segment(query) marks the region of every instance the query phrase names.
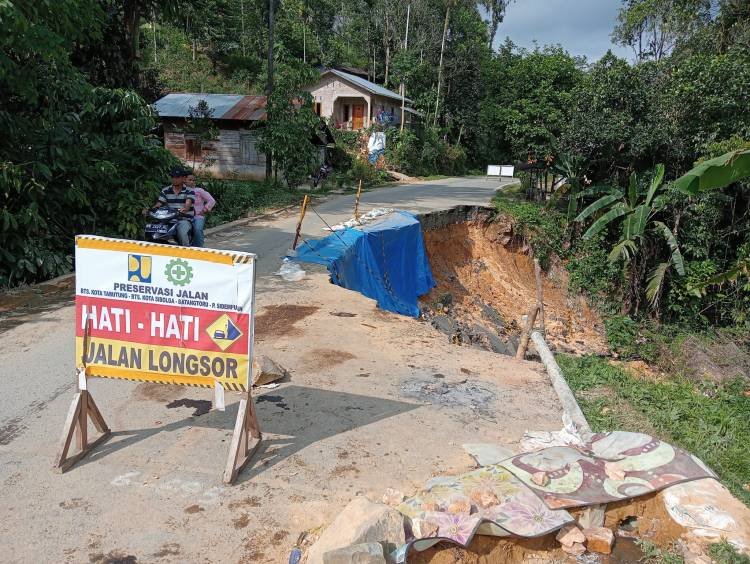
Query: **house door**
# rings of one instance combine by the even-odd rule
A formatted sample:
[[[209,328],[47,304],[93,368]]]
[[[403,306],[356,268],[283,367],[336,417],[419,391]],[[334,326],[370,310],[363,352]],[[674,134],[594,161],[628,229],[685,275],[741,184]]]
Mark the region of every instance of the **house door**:
[[[352,109],[352,129],[361,129],[364,125],[364,105],[354,105]]]

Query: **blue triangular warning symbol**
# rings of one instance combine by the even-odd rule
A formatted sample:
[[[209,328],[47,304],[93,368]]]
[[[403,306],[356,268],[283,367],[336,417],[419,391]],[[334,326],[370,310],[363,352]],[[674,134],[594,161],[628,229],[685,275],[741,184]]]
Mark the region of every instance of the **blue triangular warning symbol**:
[[[241,336],[242,334],[238,328],[232,323],[231,319],[227,319],[227,330],[226,339],[233,341]]]

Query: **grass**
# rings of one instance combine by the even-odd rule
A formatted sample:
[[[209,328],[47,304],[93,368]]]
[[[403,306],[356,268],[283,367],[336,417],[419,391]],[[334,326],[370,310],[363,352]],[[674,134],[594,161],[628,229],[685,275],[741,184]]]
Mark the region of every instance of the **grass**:
[[[643,557],[640,561],[649,564],[684,564],[684,559],[675,547],[662,548],[651,541],[647,539],[643,539],[637,542],[643,553]]]
[[[292,190],[280,184],[251,181],[209,179],[201,184],[210,192],[217,202],[213,212],[208,216],[207,225],[211,227],[247,216],[249,212],[260,212],[270,209],[290,205],[301,201],[305,193],[298,190]]]
[[[724,539],[722,542],[714,543],[709,546],[709,554],[714,561],[721,564],[750,564],[750,557],[739,553],[736,548]]]
[[[581,357],[558,355],[557,359],[569,384],[594,431],[624,430],[629,431],[651,430],[659,437],[696,455],[712,468],[732,493],[746,504],[750,506],[750,491],[746,490],[750,481],[750,397],[745,396],[746,383],[740,378],[723,384],[703,382],[699,384],[683,379],[655,381],[635,376],[601,358],[591,356]]]

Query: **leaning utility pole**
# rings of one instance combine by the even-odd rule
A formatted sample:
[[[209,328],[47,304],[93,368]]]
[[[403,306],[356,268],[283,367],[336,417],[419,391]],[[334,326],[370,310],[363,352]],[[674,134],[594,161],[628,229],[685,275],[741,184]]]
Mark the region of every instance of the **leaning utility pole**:
[[[266,91],[267,101],[266,105],[267,119],[266,127],[269,127],[268,118],[268,114],[270,102],[274,87],[274,33],[275,17],[274,8],[275,0],[269,0],[269,19],[268,24],[269,28],[268,59],[267,80]],[[266,181],[270,179],[273,171],[272,164],[272,152],[269,150],[266,154],[266,160],[265,175]]]
[[[401,86],[401,119],[400,130],[402,133],[404,129],[405,115],[405,84],[402,79]],[[408,50],[408,36],[409,32],[410,12],[410,4],[408,4],[407,8],[406,27],[404,45],[404,51]]]

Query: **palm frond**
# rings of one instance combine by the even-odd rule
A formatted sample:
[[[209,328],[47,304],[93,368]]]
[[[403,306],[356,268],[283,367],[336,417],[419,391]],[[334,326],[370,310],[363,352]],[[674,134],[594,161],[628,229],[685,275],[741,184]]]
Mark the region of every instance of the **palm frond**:
[[[655,193],[661,184],[663,180],[665,172],[665,168],[663,164],[658,164],[656,167],[655,173],[648,191],[646,201],[646,205],[650,205]]]
[[[655,221],[654,224],[658,231],[662,234],[671,250],[671,262],[675,267],[677,271],[681,276],[685,274],[684,263],[682,255],[676,238],[670,229],[663,222]]]
[[[626,263],[630,261],[632,257],[637,251],[637,245],[633,240],[627,239],[623,239],[612,248],[608,258],[611,263],[613,263],[622,258]]]
[[[612,221],[624,215],[629,211],[625,203],[619,202],[612,207],[609,211],[597,219],[588,229],[583,236],[584,239],[590,239],[604,229]]]
[[[605,195],[588,206],[576,217],[576,221],[580,222],[602,209],[617,201],[622,197],[618,194],[611,194],[609,195]]]
[[[637,203],[638,189],[637,175],[634,170],[629,177],[628,193],[629,197],[629,203],[631,208],[635,208]]]
[[[729,270],[714,275],[696,284],[688,285],[688,290],[693,294],[699,296],[705,295],[709,287],[726,283],[737,281],[742,275],[750,280],[750,257],[737,261],[734,267]]]
[[[650,272],[646,290],[646,296],[653,308],[656,308],[661,291],[666,278],[666,273],[671,263],[667,261],[659,264]]]

